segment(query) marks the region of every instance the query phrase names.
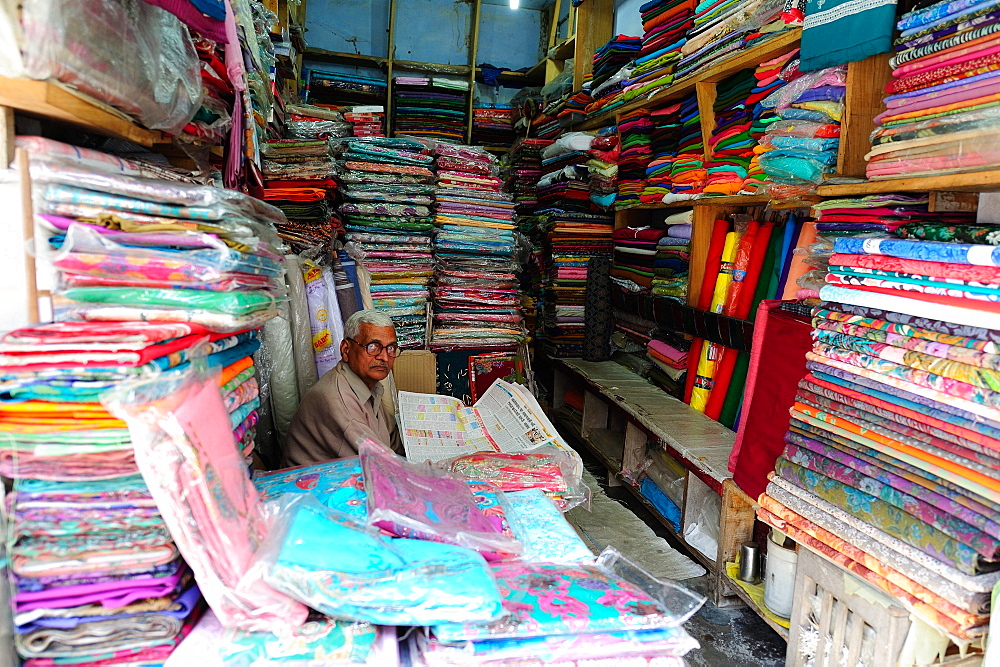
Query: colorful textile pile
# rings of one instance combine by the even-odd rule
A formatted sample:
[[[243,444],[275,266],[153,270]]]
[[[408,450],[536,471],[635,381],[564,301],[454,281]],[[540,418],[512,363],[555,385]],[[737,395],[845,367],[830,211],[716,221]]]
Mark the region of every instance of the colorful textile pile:
[[[654,274],[651,285],[652,295],[670,298],[683,303],[687,303],[690,254],[692,210],[666,217],[665,223],[667,227],[666,234],[658,240],[653,268]]]
[[[554,142],[550,140],[536,139],[524,139],[518,141],[512,148],[509,154],[509,167],[506,173],[506,189],[513,195],[518,215],[530,215],[538,208],[537,185],[543,174],[541,154],[544,149]]]
[[[640,109],[620,116],[618,128],[621,144],[621,153],[619,158],[618,193],[616,204],[619,208],[627,207],[648,201],[656,201],[656,198],[645,197],[647,169],[652,159],[651,140],[654,124],[647,109]]]
[[[833,199],[817,203],[811,211],[816,220],[805,224],[799,239],[807,253],[801,260],[806,267],[793,262],[786,279],[801,289],[794,295],[800,299],[818,299],[820,289],[826,284],[829,260],[836,238],[844,237],[880,238],[888,236],[903,227],[910,229],[923,223],[938,225],[955,225],[973,223],[975,215],[967,213],[932,213],[928,211],[929,199],[925,196],[918,196],[887,194],[859,198]]]
[[[503,147],[509,147],[514,143],[516,136],[513,127],[513,119],[514,109],[506,105],[476,105],[473,110],[473,120],[472,143],[476,145]]]
[[[873,149],[868,155],[867,175],[871,180],[964,172],[995,168],[1000,159],[1000,146],[995,138],[998,70],[1000,63],[998,56],[1000,17],[993,3],[938,3],[919,6],[901,17],[897,24],[900,34],[896,40],[890,64],[893,78],[886,86],[885,111],[874,119],[878,126],[873,135]]]
[[[754,105],[767,93],[752,93],[757,81],[753,70],[744,70],[717,85],[717,96],[714,102],[715,127],[709,140],[709,158],[706,162],[707,180],[703,193],[707,195],[734,195],[739,192],[746,177],[756,142],[751,132]]]
[[[780,89],[765,101],[766,107],[773,107],[781,120],[769,124],[761,143],[771,148],[760,156],[759,163],[768,180],[808,192],[823,181],[824,176],[835,172],[837,163],[841,120],[843,113],[843,102],[846,90],[846,67],[837,67],[804,74],[796,78],[790,72],[798,67],[793,61],[781,74],[783,80],[795,79],[794,84]],[[782,189],[772,186],[771,192],[777,194]]]
[[[634,583],[593,565],[564,565],[544,563],[511,562],[493,565],[493,573],[503,594],[503,609],[514,616],[514,622],[498,621],[487,624],[440,624],[431,628],[428,634],[416,636],[414,648],[428,665],[489,665],[528,662],[586,664],[612,659],[628,661],[630,657],[649,664],[673,666],[683,664],[681,657],[697,644],[677,625],[677,616],[684,618],[688,614],[673,609],[669,611],[638,582]],[[570,617],[549,602],[555,592],[562,604],[571,605],[575,611]]]
[[[438,76],[396,76],[393,81],[393,126],[394,134],[426,138],[453,143],[464,143],[468,109],[469,81]]]
[[[820,291],[820,305],[813,310],[814,341],[793,407],[784,452],[759,503],[758,517],[878,587],[934,627],[962,640],[981,636],[986,628],[989,592],[1000,578],[1000,529],[995,520],[1000,503],[1000,398],[996,362],[999,319],[994,305],[1000,292],[1000,253],[993,245],[976,245],[988,233],[979,226],[919,221],[899,225],[891,239],[836,238],[826,284]]]
[[[586,285],[590,257],[610,257],[612,253],[613,218],[609,216],[571,212],[555,211],[547,217],[542,230],[546,237],[548,280],[543,286],[542,303],[542,325],[545,351],[551,357],[578,357],[582,355]]]
[[[274,225],[286,221],[280,210],[241,193],[205,186],[143,178],[136,166],[95,151],[78,158],[81,150],[46,140],[29,139],[21,144],[53,149],[52,153],[38,154],[31,164],[34,208],[48,234],[49,249],[44,250],[61,276],[61,283],[52,296],[56,320],[186,322],[223,335],[257,328],[277,314],[277,305],[284,293]]]
[[[437,156],[437,210],[435,220],[437,231],[434,238],[435,284],[434,289],[434,326],[431,347],[436,350],[469,349],[514,349],[524,338],[517,262],[514,256],[514,204],[510,195],[504,191],[496,159],[481,149],[440,144],[434,149]]]
[[[663,201],[663,196],[671,193],[671,183],[670,175],[676,158],[682,124],[678,114],[681,104],[677,103],[663,108],[654,110],[650,115],[653,126],[650,145],[652,157],[646,169],[646,186],[643,192],[654,202]]]
[[[265,183],[263,199],[284,212],[288,221],[278,226],[278,234],[297,252],[318,245],[330,248],[342,224],[335,212],[337,193],[337,185],[333,177],[336,170],[328,141],[316,137],[316,133],[303,128],[303,133],[313,133],[313,138],[289,139],[268,142],[261,147],[264,157],[263,172]],[[310,124],[307,120],[298,122],[304,126]]]
[[[538,181],[536,188],[539,207],[545,209],[551,208],[576,211],[584,213],[591,211],[590,190],[590,169],[587,164],[590,159],[589,151],[595,138],[591,134],[575,132],[563,136],[543,150],[541,167],[544,174]]]
[[[738,0],[704,0],[695,7],[692,19],[693,26],[688,32],[686,42],[680,47],[683,58],[677,66],[677,79],[689,76],[719,60],[727,57],[735,52],[749,48],[772,37],[777,33],[801,22],[804,15],[805,0],[793,0],[789,2],[770,0],[755,0],[749,3]]]
[[[387,98],[387,81],[383,78],[376,78],[310,69],[307,80],[307,99],[313,105],[329,105],[337,107],[352,107],[356,105],[385,105]]]
[[[339,211],[345,222],[351,255],[358,263],[361,285],[367,284],[372,306],[393,318],[401,348],[421,348],[425,345],[427,308],[430,292],[428,286],[434,271],[431,248],[431,235],[434,219],[431,213],[435,192],[433,164],[434,159],[424,144],[411,139],[373,138],[346,141],[340,157],[342,169],[338,177],[345,200]]]
[[[347,109],[344,113],[344,118],[352,124],[352,134],[357,137],[385,137],[385,105],[358,105]]]
[[[692,95],[682,101],[678,113],[681,125],[677,148],[677,155],[671,167],[670,176],[672,195],[665,197],[663,201],[688,198],[702,192],[707,178],[704,163],[704,143],[702,134],[699,109],[696,96]]]
[[[610,210],[617,198],[617,186],[618,164],[621,152],[616,127],[607,127],[599,131],[599,135],[591,142],[590,159],[586,162],[589,173],[590,201],[602,211]]]
[[[772,150],[773,146],[760,143],[770,124],[780,119],[774,110],[764,105],[764,99],[778,92],[785,85],[795,78],[798,73],[793,60],[799,51],[793,50],[763,63],[753,71],[757,86],[750,92],[755,99],[753,110],[753,121],[749,129],[751,136],[754,140],[753,155],[747,169],[747,174],[740,191],[749,194],[758,194],[767,180],[760,163],[760,156],[767,151]]]
[[[653,338],[647,343],[646,356],[655,365],[650,374],[650,379],[670,395],[681,399],[683,393],[687,370],[687,365],[690,343],[679,336],[670,336],[670,342]]]
[[[667,229],[646,227],[640,228],[625,227],[615,230],[613,234],[614,246],[611,276],[618,279],[631,282],[644,290],[650,290],[655,276],[655,266],[659,240],[667,236]]]
[[[685,44],[687,31],[692,27],[691,15],[695,4],[692,0],[652,0],[639,7],[644,31],[641,48],[630,76],[624,87],[624,99],[629,100],[645,96],[673,83],[676,65],[681,60],[681,47]]]
[[[624,66],[634,60],[641,46],[641,38],[622,35],[617,35],[601,47],[593,56],[592,87],[596,87],[608,79]]]
[[[10,580],[12,587],[16,648],[29,666],[56,660],[70,664],[88,664],[100,655],[115,665],[140,661],[162,662],[189,631],[201,612],[201,594],[179,553],[137,468],[127,426],[107,412],[96,398],[102,391],[169,366],[173,356],[204,354],[209,338],[204,328],[178,323],[120,323],[111,330],[106,323],[61,323],[26,328],[5,334],[0,341],[0,370],[5,401],[0,406],[0,474],[15,481],[7,502],[12,531]]]
[[[307,104],[289,104],[285,106],[286,115],[285,122],[286,138],[300,140],[312,141],[318,139],[337,138],[351,135],[351,124],[345,121],[343,114],[338,110]]]

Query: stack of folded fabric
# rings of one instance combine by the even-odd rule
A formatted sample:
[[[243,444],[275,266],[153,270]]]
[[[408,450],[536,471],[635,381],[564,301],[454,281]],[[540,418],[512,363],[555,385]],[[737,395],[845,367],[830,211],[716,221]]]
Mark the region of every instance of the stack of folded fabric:
[[[107,664],[162,663],[196,622],[202,609],[200,592],[180,555],[137,468],[127,425],[111,416],[98,401],[99,394],[128,380],[156,373],[171,365],[170,356],[198,352],[207,338],[205,328],[179,323],[59,323],[19,329],[0,337],[0,372],[7,401],[0,410],[0,474],[15,482],[6,507],[10,515],[10,572],[16,649],[27,665],[56,664],[78,665],[108,660]]]
[[[411,640],[411,653],[427,665],[437,667],[456,665],[476,666],[526,664],[600,665],[613,661],[628,665],[655,665],[659,667],[679,667],[685,664],[683,656],[698,644],[678,624],[678,618],[686,617],[690,612],[678,615],[675,608],[669,611],[658,600],[666,598],[654,592],[663,586],[646,575],[634,583],[601,569],[600,565],[539,563],[515,561],[492,566],[493,573],[504,596],[503,606],[508,618],[488,624],[460,623],[439,624],[422,633],[416,633]],[[560,604],[575,610],[572,616],[553,612],[551,597],[554,590],[559,590]],[[679,599],[671,591],[666,593],[673,600]]]
[[[545,209],[551,208],[587,212],[591,211],[590,192],[590,170],[587,164],[590,158],[589,153],[594,138],[591,134],[575,132],[564,136],[543,150],[541,167],[544,175],[537,182],[536,190],[539,207]]]
[[[621,144],[621,152],[619,160],[618,189],[617,207],[633,206],[642,202],[646,187],[646,172],[652,158],[651,139],[654,126],[648,110],[640,109],[621,115],[618,127]]]
[[[681,47],[685,44],[687,33],[694,25],[692,19],[696,3],[692,0],[651,0],[639,8],[644,32],[642,44],[637,64],[641,66],[650,63],[657,63],[657,68],[668,68],[671,74],[680,56]]]
[[[693,26],[688,33],[686,42],[681,48],[683,58],[677,66],[677,78],[687,77],[719,60],[770,38],[782,30],[802,21],[792,7],[804,3],[775,0],[753,0],[746,2],[739,0],[704,0],[696,6],[692,20]]]
[[[625,227],[615,230],[613,234],[614,246],[611,277],[629,281],[646,291],[650,290],[655,273],[655,263],[658,250],[657,245],[661,238],[666,236],[667,229],[650,227],[636,228]]]
[[[473,121],[472,142],[477,145],[508,147],[512,145],[516,137],[513,127],[513,117],[514,109],[508,105],[475,105],[473,112]]]
[[[709,158],[706,162],[707,180],[703,193],[707,195],[734,195],[739,192],[747,175],[750,161],[754,154],[753,149],[757,142],[751,132],[754,106],[759,99],[751,101],[751,91],[755,88],[757,80],[753,70],[744,70],[717,85],[717,98],[713,104],[715,126],[709,140]]]
[[[481,149],[440,144],[436,148],[438,182],[436,224],[438,228],[434,240],[435,279],[434,294],[434,326],[431,347],[437,351],[457,349],[514,349],[524,340],[514,235],[514,204],[511,196],[504,191],[495,157]]]
[[[509,154],[509,168],[506,179],[507,190],[512,193],[518,215],[531,215],[539,206],[537,195],[537,184],[543,175],[541,154],[544,149],[553,143],[551,140],[533,139],[525,139],[517,142],[512,148]]]
[[[285,123],[286,137],[290,139],[303,140],[310,140],[345,137],[351,135],[352,125],[345,121],[343,114],[339,111],[313,105],[303,104],[287,104],[285,108],[286,114]]]
[[[688,197],[702,193],[707,176],[704,165],[704,147],[697,98],[692,95],[682,101],[678,113],[681,124],[676,156],[670,174],[672,197]]]
[[[650,117],[653,124],[650,146],[652,157],[646,170],[646,186],[643,192],[654,202],[661,202],[664,196],[671,193],[671,181],[670,177],[677,154],[682,124],[678,114],[681,106],[679,102],[651,112]]]
[[[617,196],[617,185],[618,163],[620,156],[619,138],[614,127],[601,129],[599,136],[592,141],[589,153],[590,157],[586,164],[589,172],[590,201],[602,211],[607,211],[613,206]]]
[[[873,149],[868,155],[867,176],[872,179],[954,173],[995,168],[1000,159],[1000,144],[995,137],[998,120],[992,110],[996,104],[1000,59],[998,55],[1000,14],[992,3],[939,3],[922,5],[902,16],[897,24],[900,34],[896,40],[891,65],[893,79],[886,85],[885,111],[876,117],[877,128],[873,135]]]
[[[562,108],[556,114],[562,124],[568,123],[572,124],[580,122],[586,119],[586,108],[594,102],[589,90],[591,83],[590,81],[583,83],[583,88],[575,92],[563,101]]]
[[[928,210],[929,198],[924,195],[914,196],[908,195],[886,194],[859,198],[831,199],[816,204],[812,211],[815,221],[816,240],[804,248],[807,253],[803,259],[811,268],[800,276],[788,275],[801,289],[798,294],[800,298],[818,298],[818,292],[827,282],[829,258],[832,254],[835,240],[841,237],[853,237],[874,238],[885,237],[899,230],[903,235],[909,230],[923,229],[925,224],[946,226],[967,224],[975,220],[975,214],[958,212],[944,213],[933,213]]]
[[[836,67],[805,74],[798,78],[796,85],[780,91],[766,101],[767,106],[776,105],[776,111],[781,120],[769,124],[763,142],[773,149],[761,154],[759,162],[768,180],[808,190],[821,183],[825,175],[836,171],[844,96],[846,91],[846,67]]]
[[[343,114],[346,121],[351,122],[353,136],[360,137],[385,137],[385,105],[359,105],[348,108]]]
[[[590,91],[591,101],[584,109],[585,116],[589,117],[610,111],[625,104],[624,93],[624,88],[631,75],[632,66],[629,64],[624,66],[611,76],[598,85],[593,85]]]
[[[774,109],[764,105],[764,100],[771,95],[775,94],[798,75],[797,62],[798,48],[763,63],[753,71],[758,84],[750,93],[756,99],[750,131],[755,143],[753,150],[754,154],[750,162],[741,192],[749,194],[756,194],[763,188],[767,181],[766,175],[760,165],[760,155],[772,149],[772,146],[760,143],[766,132],[767,126],[780,119]]]
[[[265,182],[263,199],[285,213],[288,221],[278,226],[278,234],[297,252],[316,245],[331,246],[342,223],[335,213],[337,185],[333,177],[336,168],[331,153],[331,145],[324,139],[303,139],[279,140],[266,143],[261,147],[264,156],[263,171]]]
[[[654,264],[654,276],[651,285],[653,295],[670,298],[687,304],[688,284],[693,211],[689,210],[668,217],[665,221],[667,227],[666,234],[658,239]]]
[[[687,368],[687,364],[690,342],[678,335],[669,334],[663,335],[670,340],[651,339],[647,345],[646,356],[655,365],[650,374],[651,380],[671,395],[680,398],[683,394]]]
[[[622,66],[627,64],[634,60],[640,49],[642,40],[638,37],[634,37],[623,35],[617,35],[600,48],[593,56],[592,87],[598,86],[620,70]]]
[[[830,262],[830,283],[820,290],[821,305],[813,309],[814,341],[791,413],[786,445],[760,501],[759,517],[809,548],[878,587],[931,627],[962,643],[986,633],[990,593],[1000,578],[1000,531],[995,520],[1000,503],[1000,398],[996,360],[1000,338],[1000,248],[976,243],[989,238],[992,227],[914,222],[898,228],[893,239],[837,238]],[[951,237],[957,242],[924,240]]]
[[[546,354],[555,357],[574,357],[582,355],[587,267],[590,257],[611,257],[613,250],[613,217],[601,215],[557,211],[547,216],[545,230],[547,251],[548,279],[543,288],[543,332]]]
[[[387,98],[387,81],[383,78],[375,78],[311,69],[309,73],[307,86],[309,103],[317,105],[329,105],[337,107],[352,107],[356,105],[385,105]]]
[[[430,295],[428,287],[433,271],[430,235],[433,228],[431,209],[435,193],[433,159],[421,142],[399,138],[369,138],[345,142],[345,150],[340,156],[343,167],[339,176],[345,200],[340,209],[354,257],[367,274],[372,307],[383,311],[394,320],[401,348],[423,348],[426,338],[427,303]]]
[[[464,142],[467,122],[469,81],[437,76],[396,76],[393,81],[394,115],[393,124],[394,134],[421,137],[453,143]]]

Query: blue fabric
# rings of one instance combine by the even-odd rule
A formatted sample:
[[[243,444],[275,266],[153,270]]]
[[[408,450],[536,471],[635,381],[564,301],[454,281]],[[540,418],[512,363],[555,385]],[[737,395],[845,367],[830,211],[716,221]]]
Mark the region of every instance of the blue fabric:
[[[681,511],[677,506],[650,478],[646,477],[642,481],[640,488],[641,493],[654,507],[659,513],[669,521],[676,531],[681,532]]]

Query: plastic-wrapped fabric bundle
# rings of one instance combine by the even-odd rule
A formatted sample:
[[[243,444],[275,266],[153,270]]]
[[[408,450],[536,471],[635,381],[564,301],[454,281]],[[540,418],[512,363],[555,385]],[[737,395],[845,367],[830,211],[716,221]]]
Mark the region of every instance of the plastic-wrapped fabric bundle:
[[[277,433],[279,444],[282,443],[300,399],[292,329],[289,320],[279,316],[266,323],[261,330],[261,339],[271,356],[272,366],[269,376],[269,391],[273,423]]]
[[[501,613],[500,595],[488,566],[479,554],[463,547],[412,539],[387,539],[377,531],[355,523],[354,519],[322,505],[310,494],[286,496],[271,507],[275,522],[261,549],[260,571],[271,586],[332,617],[388,625],[428,625],[448,619],[487,622],[498,619]]]
[[[289,304],[292,339],[292,349],[295,362],[296,380],[299,398],[303,397],[318,380],[313,350],[309,311],[306,296],[306,288],[303,276],[301,259],[297,255],[291,254],[284,257],[285,274],[289,292]]]
[[[126,385],[103,397],[108,410],[128,423],[137,462],[162,515],[181,552],[196,575],[201,590],[224,625],[251,631],[290,632],[304,622],[308,611],[303,606],[268,587],[258,576],[247,576],[256,557],[256,549],[267,533],[258,493],[247,478],[245,464],[233,441],[231,425],[219,393],[216,377],[190,369]]]
[[[36,79],[55,78],[123,111],[150,128],[179,134],[202,105],[200,63],[186,27],[169,12],[139,0],[28,0],[22,4],[21,17],[24,35],[22,45],[25,74]]]
[[[454,544],[475,549],[491,560],[515,554],[521,550],[521,544],[500,533],[498,527],[486,517],[478,507],[467,484],[428,465],[410,463],[373,441],[367,440],[360,444],[360,457],[366,482],[370,524],[397,536]]]
[[[332,328],[332,315],[329,306],[331,300],[327,283],[324,279],[322,268],[310,260],[303,260],[302,265],[306,291],[306,300],[308,305],[315,367],[317,376],[321,377],[336,366],[340,359],[339,341],[335,341]],[[339,317],[339,311],[335,317]]]

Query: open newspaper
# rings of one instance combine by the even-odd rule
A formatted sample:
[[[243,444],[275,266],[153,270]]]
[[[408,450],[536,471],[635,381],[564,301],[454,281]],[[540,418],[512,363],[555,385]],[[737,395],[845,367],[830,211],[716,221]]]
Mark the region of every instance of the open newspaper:
[[[446,396],[399,391],[398,396],[398,415],[403,443],[408,460],[416,462],[430,461],[434,462],[483,451],[514,453],[532,450],[543,445],[554,445],[568,452],[573,451],[560,436],[526,387],[497,379],[472,407],[467,407],[458,399]]]

